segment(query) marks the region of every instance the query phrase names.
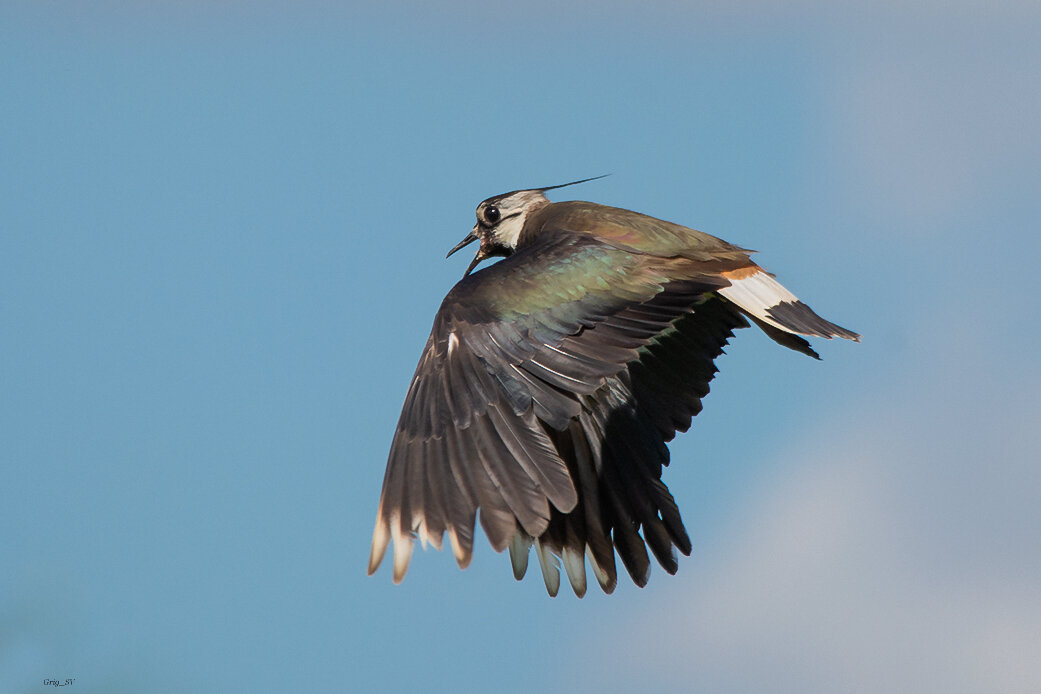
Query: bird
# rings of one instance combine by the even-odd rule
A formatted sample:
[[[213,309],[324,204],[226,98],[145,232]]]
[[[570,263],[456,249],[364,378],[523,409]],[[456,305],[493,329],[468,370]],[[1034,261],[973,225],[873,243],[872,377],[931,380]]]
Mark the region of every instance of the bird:
[[[697,230],[625,209],[581,201],[550,202],[546,192],[596,179],[589,178],[553,186],[517,190],[485,199],[476,207],[476,224],[448,256],[476,241],[478,248],[462,279],[451,289],[440,306],[407,393],[391,444],[374,529],[367,573],[374,574],[393,542],[393,581],[400,584],[409,566],[415,540],[440,550],[446,533],[456,562],[464,570],[473,558],[476,518],[495,552],[508,551],[515,579],[524,578],[533,546],[549,596],[558,595],[562,566],[574,593],[581,598],[587,591],[586,560],[602,591],[611,594],[618,582],[616,555],[636,586],[646,586],[651,568],[649,552],[669,575],[678,571],[677,551],[688,556],[693,548],[674,498],[661,477],[670,460],[668,442],[689,428],[717,371],[715,362],[737,329],[756,326],[781,345],[820,359],[804,336],[861,340],[859,335],[822,318],[749,257],[753,252]],[[474,272],[488,258],[502,259]]]

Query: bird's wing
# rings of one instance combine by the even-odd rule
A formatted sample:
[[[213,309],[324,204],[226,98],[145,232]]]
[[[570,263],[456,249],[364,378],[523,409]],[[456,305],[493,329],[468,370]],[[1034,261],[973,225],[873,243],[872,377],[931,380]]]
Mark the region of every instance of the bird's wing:
[[[606,379],[595,395],[582,397],[583,412],[567,433],[552,434],[583,488],[578,507],[570,514],[555,513],[541,543],[554,554],[561,557],[573,588],[581,596],[586,585],[582,556],[584,547],[595,575],[604,590],[610,592],[616,584],[615,550],[635,583],[644,586],[649,574],[648,546],[666,572],[673,573],[678,569],[674,548],[688,555],[692,548],[675,501],[661,479],[662,467],[670,462],[666,443],[679,431],[687,431],[716,371],[714,363],[735,329],[749,326],[740,311],[714,294],[703,294],[690,306],[679,293],[671,296],[671,287],[647,303],[625,309],[617,317],[632,320],[668,312],[669,305],[688,305],[683,315],[637,350],[637,356],[622,370]]]
[[[660,461],[622,460],[626,453],[620,446],[637,447],[641,444],[607,441],[617,429],[615,410],[633,408],[634,387],[655,400],[651,381],[668,373],[647,362],[654,378],[636,383],[624,372],[630,362],[658,358],[660,338],[708,292],[726,283],[688,259],[649,256],[607,246],[587,235],[550,234],[492,266],[463,279],[444,300],[406,396],[389,457],[375,529],[369,571],[375,571],[393,538],[395,580],[402,579],[410,558],[413,536],[439,547],[447,531],[458,563],[465,567],[472,553],[476,509],[493,548],[501,552],[520,531],[536,539],[549,528],[554,513],[572,513],[589,491],[649,479],[639,490],[614,489],[608,503],[599,503],[600,492],[592,494],[599,539],[610,547],[610,532],[632,534],[660,509],[645,497],[647,485],[660,480]],[[667,398],[644,408],[655,451],[662,452],[667,429],[696,411],[698,396],[669,391]],[[721,340],[714,338],[704,356],[692,355],[704,383],[712,374],[711,360],[720,352]],[[732,309],[725,309],[729,323],[712,328],[724,333],[745,321]],[[601,479],[605,458],[618,459]],[[596,563],[607,563],[602,550]]]

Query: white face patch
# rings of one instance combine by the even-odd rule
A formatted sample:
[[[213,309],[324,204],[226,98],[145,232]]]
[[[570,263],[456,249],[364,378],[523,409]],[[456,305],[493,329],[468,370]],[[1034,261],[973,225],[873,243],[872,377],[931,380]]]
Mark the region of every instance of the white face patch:
[[[527,215],[527,211],[522,211],[519,215],[504,219],[495,229],[494,235],[497,242],[501,245],[511,249],[516,248],[523,225]]]
[[[493,205],[499,209],[501,221],[497,223],[493,229],[493,238],[497,244],[510,249],[515,249],[519,241],[519,237],[528,215],[532,211],[548,204],[548,200],[540,190],[525,190],[512,193],[491,203],[482,203],[482,207]],[[482,216],[479,209],[478,217]]]

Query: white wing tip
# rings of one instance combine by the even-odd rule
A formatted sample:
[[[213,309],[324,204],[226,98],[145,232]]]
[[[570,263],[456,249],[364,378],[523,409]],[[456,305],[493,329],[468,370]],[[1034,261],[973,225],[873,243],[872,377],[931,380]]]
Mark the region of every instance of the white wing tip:
[[[460,569],[466,569],[472,561],[472,552],[467,552],[459,540],[455,528],[451,524],[447,530],[454,557]]]
[[[560,585],[560,571],[556,556],[546,549],[540,541],[536,540],[535,546],[547,591],[551,597],[555,597],[558,593]]]
[[[605,593],[609,594],[613,592],[616,586],[616,581],[607,570],[598,563],[591,549],[587,544],[586,551],[586,556],[588,557],[590,566],[598,582]]]
[[[372,575],[378,569],[385,555],[390,538],[388,521],[383,516],[381,504],[377,514],[377,519],[374,529],[367,574]]]
[[[408,568],[413,550],[412,536],[401,531],[400,517],[395,513],[390,519],[391,532],[393,536],[393,582],[398,585],[403,579]]]
[[[577,552],[572,549],[565,547],[562,552],[562,561],[566,572],[572,587],[577,597],[581,598],[586,594],[587,586],[584,555],[580,552]]]
[[[530,549],[534,541],[532,537],[522,530],[518,530],[514,535],[509,544],[509,553],[515,579],[520,581],[525,576],[528,566]]]

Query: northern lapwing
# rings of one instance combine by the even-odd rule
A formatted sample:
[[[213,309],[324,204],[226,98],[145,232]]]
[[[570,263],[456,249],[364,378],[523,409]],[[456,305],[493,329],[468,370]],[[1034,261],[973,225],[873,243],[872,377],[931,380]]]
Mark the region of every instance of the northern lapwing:
[[[561,562],[577,596],[586,592],[585,557],[604,592],[612,593],[617,581],[615,552],[636,585],[645,586],[651,569],[647,548],[669,574],[677,572],[676,549],[688,556],[692,547],[675,501],[660,477],[669,460],[668,441],[691,425],[716,371],[714,361],[736,329],[755,324],[777,343],[814,357],[818,356],[801,335],[859,340],[859,335],[823,319],[750,258],[749,251],[705,233],[628,210],[582,201],[551,203],[544,194],[555,187],[512,191],[480,202],[475,227],[448,255],[475,241],[480,245],[464,276],[444,299],[408,390],[391,447],[378,509],[368,571],[375,572],[393,540],[393,580],[400,583],[408,567],[415,537],[440,549],[446,532],[457,562],[464,569],[472,559],[476,514],[494,550],[508,549],[517,580],[526,573],[530,546],[535,547],[548,593],[557,595]],[[475,273],[478,262],[496,255],[505,259]]]

